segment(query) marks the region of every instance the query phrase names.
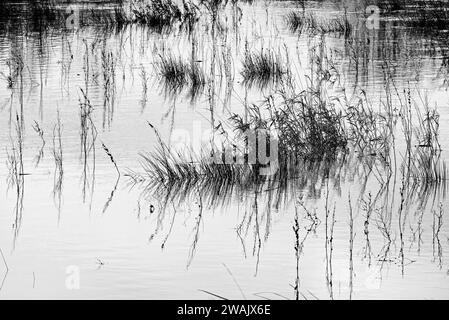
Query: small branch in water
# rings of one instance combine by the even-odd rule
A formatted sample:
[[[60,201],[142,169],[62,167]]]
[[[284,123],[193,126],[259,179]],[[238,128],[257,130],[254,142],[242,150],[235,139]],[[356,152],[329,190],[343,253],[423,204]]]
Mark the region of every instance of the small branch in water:
[[[102,212],[105,213],[105,212],[109,206],[112,201],[114,195],[117,189],[118,184],[120,180],[121,174],[119,169],[111,152],[110,151],[102,141],[102,146],[104,150],[110,159],[114,166],[117,172],[118,176],[113,189],[106,203],[105,204]]]
[[[45,139],[44,138],[44,132],[39,125],[38,122],[34,121],[33,130],[38,134],[40,138],[42,143],[38,151],[38,153],[35,157],[34,161],[35,163],[35,167],[37,167],[44,156],[44,150],[46,143]]]
[[[205,290],[199,289],[198,290],[200,291],[210,295],[218,298],[224,300],[229,300],[217,294],[215,294],[211,292]]]

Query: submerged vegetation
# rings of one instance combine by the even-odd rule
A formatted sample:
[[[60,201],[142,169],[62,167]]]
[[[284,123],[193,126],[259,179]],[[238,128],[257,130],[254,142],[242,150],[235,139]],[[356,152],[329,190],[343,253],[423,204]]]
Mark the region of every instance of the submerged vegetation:
[[[436,110],[430,109],[426,100],[412,101],[410,93],[399,94],[393,81],[386,82],[386,100],[380,103],[378,108],[363,94],[349,99],[346,95],[333,96],[330,89],[338,84],[339,75],[330,58],[318,53],[311,60],[315,65],[305,87],[298,88],[289,74],[283,69],[280,57],[262,53],[251,55],[247,53],[242,74],[267,80],[271,77],[279,80],[279,86],[258,105],[245,105],[245,114],[232,114],[227,122],[217,127],[229,127],[236,134],[233,139],[226,133],[215,132],[214,136],[225,137],[217,151],[212,145],[197,155],[188,149],[187,154],[174,152],[159,138],[160,146],[158,152],[142,154],[142,166],[145,173],[129,172],[131,183],[149,183],[153,187],[159,184],[168,191],[173,186],[176,190],[194,188],[200,184],[204,190],[207,184],[213,189],[235,184],[250,189],[271,180],[284,186],[300,172],[301,164],[314,163],[350,162],[353,166],[354,152],[360,167],[371,158],[381,164],[382,175],[391,175],[391,170],[401,168],[408,187],[420,190],[421,195],[427,191],[446,184],[446,166],[440,158],[439,135],[439,116]],[[274,141],[278,147],[277,151],[276,170],[271,176],[261,176],[260,171],[265,165],[248,161],[252,154],[262,147],[251,144],[245,133],[267,131],[272,138],[267,147]],[[164,73],[180,83],[185,82],[188,68],[170,58],[163,66]],[[403,131],[405,149],[401,152],[395,136],[398,129]],[[395,161],[402,153],[402,163],[400,167]],[[385,79],[391,79],[389,71],[385,68]],[[395,98],[400,106],[394,107],[392,102]],[[245,159],[241,163],[235,159]]]
[[[285,63],[282,59],[280,53],[276,53],[270,50],[265,50],[250,52],[247,48],[242,63],[242,69],[241,73],[245,85],[251,87],[254,83],[263,88],[267,86],[271,83],[278,83],[287,75],[288,71]]]
[[[160,54],[159,59],[156,64],[156,71],[160,79],[166,95],[176,95],[187,89],[189,95],[192,100],[194,100],[202,93],[207,82],[207,77],[196,61],[186,62],[182,59],[170,53],[163,53],[165,54]]]
[[[152,0],[150,3],[134,5],[132,11],[134,16],[131,21],[149,26],[151,28],[161,31],[165,28],[169,28],[175,23],[180,23],[185,26],[191,28],[196,21],[198,20],[199,8],[191,2],[183,2],[183,10],[174,2],[171,0]]]
[[[300,33],[305,32],[312,34],[321,33],[323,34],[332,33],[340,34],[346,37],[346,38],[350,36],[352,30],[352,26],[348,19],[346,15],[339,17],[326,20],[324,19],[320,19],[315,15],[311,13],[309,14],[304,13],[304,11],[301,12],[297,11],[292,11],[286,15],[287,25],[292,32],[296,32]]]
[[[292,219],[295,261],[294,298],[304,297],[300,272],[305,243],[312,234],[324,232],[326,286],[332,299],[337,296],[334,266],[342,217],[348,218],[350,297],[356,273],[353,266],[359,262],[352,256],[360,252],[369,267],[389,263],[407,266],[406,236],[420,251],[424,210],[432,212],[434,258],[441,266],[443,230],[443,205],[434,207],[445,196],[447,176],[439,110],[423,92],[411,89],[421,73],[403,76],[399,59],[415,64],[428,63],[413,56],[424,47],[398,48],[410,38],[398,38],[395,29],[379,32],[372,38],[357,33],[356,27],[346,13],[328,19],[306,9],[307,1],[301,1],[302,11],[292,10],[284,20],[294,35],[284,44],[276,24],[267,11],[266,25],[256,20],[242,24],[243,8],[252,5],[251,1],[203,0],[194,1],[113,1],[104,9],[81,6],[80,27],[68,38],[65,7],[52,1],[37,2],[25,10],[29,21],[0,18],[0,27],[5,26],[5,40],[11,47],[0,47],[0,55],[9,57],[1,67],[0,79],[6,88],[0,111],[9,111],[9,137],[11,144],[6,151],[7,185],[16,195],[14,228],[17,236],[22,218],[25,177],[53,167],[53,200],[60,216],[62,208],[64,177],[72,176],[73,167],[79,166],[83,202],[90,196],[89,210],[95,210],[94,191],[99,182],[111,178],[100,208],[102,213],[114,210],[123,176],[119,166],[132,163],[135,144],[125,143],[129,137],[146,139],[138,125],[146,125],[145,117],[152,117],[149,126],[157,139],[156,148],[139,153],[140,167],[128,169],[125,175],[128,185],[141,187],[138,202],[138,218],[146,209],[142,202],[148,201],[148,218],[156,221],[150,241],[162,230],[167,230],[160,248],[165,247],[174,223],[178,208],[186,204],[195,216],[187,266],[191,265],[199,241],[206,210],[234,205],[244,209],[235,230],[245,258],[250,251],[256,259],[256,275],[262,247],[270,235],[273,218],[289,205],[295,210]],[[180,151],[160,133],[167,124],[170,140],[179,121],[187,119],[186,115],[201,116],[211,130],[198,149],[190,147],[187,141]],[[53,84],[55,65],[61,69],[61,99],[71,107],[64,110],[49,127],[43,114],[43,106],[52,106],[54,96],[45,92]],[[426,10],[422,15],[411,19],[421,28],[430,29],[433,23],[439,31],[446,29],[446,11]],[[26,153],[25,135],[27,126],[34,130],[34,167],[32,173],[25,172]],[[442,59],[442,67],[448,69],[448,58],[443,43],[430,43],[424,49],[438,51],[430,60]],[[36,92],[39,97],[39,119],[30,124],[24,120]],[[79,146],[79,163],[71,163],[70,153],[74,148],[64,142],[73,138],[73,122],[78,129],[74,145]],[[132,122],[131,130],[116,142],[114,128]],[[377,230],[382,248],[376,253],[371,236]],[[14,16],[13,6],[0,1],[0,8]],[[76,121],[62,124],[73,110],[78,110]],[[155,87],[171,100],[152,96]],[[392,11],[407,7],[405,1],[397,1]],[[253,240],[252,251],[243,244],[248,235]],[[96,180],[97,161],[103,161],[98,168],[105,171]],[[339,202],[349,203],[349,211],[345,213]],[[190,100],[188,107],[180,96],[185,94]],[[163,229],[163,221],[168,218],[171,227]],[[359,251],[356,242],[362,238],[363,248]],[[372,96],[371,79],[378,91]],[[131,104],[137,101],[141,107],[136,111]],[[44,149],[49,147],[50,157],[44,157]],[[14,29],[21,30],[20,37],[15,37]],[[78,103],[70,104],[74,96],[78,96]],[[171,108],[165,110],[162,104],[168,102]],[[399,22],[408,21],[408,12]],[[155,80],[155,86],[149,86],[149,79]],[[49,31],[62,32],[63,38]],[[382,36],[393,38],[382,43]],[[317,202],[313,209],[307,201]],[[395,79],[407,79],[399,85]],[[24,46],[23,40],[34,40]]]

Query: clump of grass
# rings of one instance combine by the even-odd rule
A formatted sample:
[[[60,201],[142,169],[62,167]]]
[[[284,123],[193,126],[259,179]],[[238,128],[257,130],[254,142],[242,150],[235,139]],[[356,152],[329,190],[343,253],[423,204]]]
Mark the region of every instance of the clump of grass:
[[[135,21],[145,24],[151,27],[164,26],[170,25],[174,19],[181,19],[182,14],[178,6],[170,0],[152,0],[149,4],[143,5],[145,6],[136,7],[132,10],[135,16]]]
[[[189,67],[188,71],[189,87],[189,95],[192,101],[194,101],[204,89],[205,86],[207,82],[207,78],[203,70],[196,62],[192,62]]]
[[[231,119],[236,130],[244,131],[250,128],[254,130],[265,129],[276,132],[278,138],[280,162],[287,165],[293,159],[319,160],[330,157],[334,158],[339,150],[344,150],[348,144],[348,139],[344,124],[344,117],[342,113],[337,111],[336,106],[328,101],[324,101],[319,93],[311,89],[290,96],[284,91],[280,90],[271,96],[260,106],[253,106],[248,108],[248,116],[246,121],[242,116],[235,114]],[[268,116],[262,116],[261,110],[267,110]]]
[[[302,33],[303,29],[306,25],[306,21],[305,16],[303,12],[293,11],[292,11],[285,16],[288,28],[293,32],[297,32]]]
[[[182,58],[169,54],[160,54],[159,60],[156,64],[156,68],[157,72],[161,78],[165,91],[171,95],[175,95],[178,94],[186,88],[188,88],[190,97],[194,99],[202,92],[207,81],[207,77],[201,67],[195,62],[185,62]]]
[[[241,74],[243,78],[244,84],[250,87],[255,84],[262,88],[263,88],[272,83],[277,84],[287,74],[288,70],[280,54],[281,53],[276,53],[271,50],[252,51],[251,53],[247,48],[242,63],[242,69]]]
[[[412,156],[414,161],[411,161],[412,167],[412,176],[415,180],[419,180],[424,185],[440,183],[446,180],[446,166],[444,162],[440,161],[441,147],[439,141],[439,114],[436,109],[431,109],[428,104],[427,100],[421,102],[424,104],[424,114],[422,114],[419,107],[415,107],[418,120],[418,126],[415,126],[414,131],[418,144],[415,149],[415,152]]]
[[[217,19],[219,12],[227,6],[228,0],[200,0],[200,5],[204,6],[209,12],[211,16],[213,24],[214,23],[215,23]]]
[[[320,27],[320,31],[323,33],[338,33],[343,35],[348,38],[350,34],[352,30],[352,26],[349,21],[346,15],[339,17],[321,23]]]
[[[370,104],[365,99],[359,98],[355,104],[348,105],[345,112],[345,116],[348,127],[348,138],[351,142],[353,146],[360,156],[380,156],[382,159],[386,159],[389,153],[392,135],[391,123],[392,119],[395,115],[387,111],[382,114],[375,112]]]
[[[168,85],[176,90],[181,87],[187,82],[188,74],[188,65],[184,63],[182,59],[171,54],[165,54],[159,56],[159,60],[156,66],[157,72],[164,80]]]
[[[34,160],[35,162],[35,167],[37,167],[44,156],[44,150],[46,143],[46,142],[44,138],[44,132],[36,121],[35,121],[33,126],[33,130],[39,135],[41,142],[42,143],[36,156]]]
[[[127,13],[122,5],[118,5],[111,9],[106,9],[102,8],[99,10],[96,8],[91,8],[88,13],[83,15],[83,19],[82,24],[86,25],[105,26],[107,29],[112,27],[117,30],[121,30],[133,22],[132,16]]]
[[[126,176],[131,178],[131,184],[145,183],[149,183],[158,187],[163,185],[164,190],[170,189],[179,190],[180,195],[188,191],[197,184],[203,186],[205,190],[210,188],[215,189],[211,194],[217,194],[218,189],[228,188],[234,184],[241,186],[253,184],[261,179],[257,169],[258,165],[242,164],[223,164],[213,161],[210,152],[208,157],[204,154],[198,156],[192,153],[186,155],[180,152],[174,152],[164,143],[157,130],[150,122],[149,125],[154,131],[158,140],[159,144],[158,148],[152,153],[141,153],[141,165],[144,172],[143,174],[128,170]]]
[[[133,22],[143,24],[157,31],[161,32],[166,29],[170,29],[175,23],[180,23],[185,26],[190,30],[198,19],[199,8],[191,2],[188,3],[183,0],[183,10],[174,2],[171,0],[152,0],[149,4],[134,6],[132,11],[134,15]]]
[[[346,38],[350,36],[353,28],[346,15],[326,20],[321,19],[317,18],[313,13],[305,14],[304,12],[292,11],[286,15],[287,27],[293,32],[297,32],[301,33],[305,30],[311,34],[320,33],[325,34],[330,33],[334,33],[344,35]]]
[[[82,185],[83,201],[86,201],[86,191],[89,186],[88,176],[90,172],[89,165],[89,159],[92,159],[91,185],[90,186],[92,194],[94,186],[95,178],[96,152],[96,141],[98,133],[92,118],[93,107],[86,93],[83,89],[80,89],[82,97],[79,99],[80,113],[79,111],[80,119],[80,160],[82,164]]]

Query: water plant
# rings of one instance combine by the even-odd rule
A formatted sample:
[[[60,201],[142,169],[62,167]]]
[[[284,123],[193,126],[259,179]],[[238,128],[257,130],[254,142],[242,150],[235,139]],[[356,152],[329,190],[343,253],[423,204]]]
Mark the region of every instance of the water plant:
[[[285,15],[286,24],[288,28],[293,32],[297,32],[301,34],[303,32],[307,32],[312,35],[317,33],[326,34],[330,33],[343,35],[346,39],[349,37],[353,29],[352,25],[349,20],[346,14],[342,16],[337,17],[328,19],[322,19],[318,18],[315,14],[296,11],[292,11]]]
[[[163,53],[159,55],[159,59],[156,65],[156,70],[161,80],[165,92],[169,95],[177,95],[187,88],[190,98],[193,100],[202,92],[207,82],[207,78],[203,70],[196,61],[186,62],[181,57],[176,57],[170,53]]]
[[[273,83],[278,83],[287,74],[288,70],[285,63],[282,59],[281,54],[268,49],[259,51],[250,51],[246,48],[242,64],[241,76],[242,75],[244,84],[250,87],[255,84],[262,88],[264,88]]]
[[[153,30],[158,32],[169,31],[173,26],[176,23],[188,30],[191,31],[196,21],[198,21],[199,9],[196,5],[191,2],[183,1],[183,5],[182,10],[176,3],[171,0],[152,0],[148,3],[133,3],[132,10],[133,15],[132,22],[141,24],[147,26]]]
[[[63,147],[62,138],[62,126],[59,111],[58,109],[57,114],[57,122],[53,128],[53,143],[52,152],[54,160],[55,166],[54,172],[54,176],[53,197],[58,210],[58,216],[60,216],[62,201],[63,175],[64,177],[63,160],[63,152],[62,145]]]

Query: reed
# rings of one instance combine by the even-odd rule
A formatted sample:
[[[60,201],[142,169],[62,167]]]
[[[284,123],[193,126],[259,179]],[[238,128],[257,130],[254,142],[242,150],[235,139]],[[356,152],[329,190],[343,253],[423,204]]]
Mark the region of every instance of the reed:
[[[8,73],[6,74],[0,71],[0,75],[6,83],[8,89],[13,89],[18,81],[22,73],[24,68],[24,64],[22,54],[19,50],[20,49],[13,49],[11,52],[11,56],[10,58],[6,63],[8,69]]]
[[[306,32],[312,35],[317,33],[326,34],[336,34],[343,35],[345,38],[349,38],[353,29],[353,27],[348,18],[346,14],[342,16],[337,17],[328,19],[319,19],[316,15],[311,13],[307,14],[303,11],[302,12],[296,11],[290,11],[285,17],[286,23],[291,32],[297,33],[301,33]]]
[[[23,201],[24,200],[25,184],[24,157],[24,121],[22,115],[16,114],[15,123],[16,134],[15,138],[11,137],[11,146],[12,144],[11,153],[7,148],[7,165],[8,169],[7,184],[7,190],[13,189],[16,197],[16,201],[14,211],[15,216],[13,225],[14,235],[14,247],[20,231],[22,220],[24,206]]]
[[[354,268],[353,258],[354,244],[355,233],[354,230],[354,223],[353,210],[352,206],[350,192],[348,195],[349,217],[349,235],[350,233],[349,242],[349,286],[350,288],[349,299],[352,300],[353,290]]]
[[[141,111],[143,112],[146,107],[147,101],[148,84],[147,86],[148,79],[148,76],[146,71],[144,67],[142,66],[141,65],[140,80],[141,78],[142,91],[140,103],[141,103]]]
[[[403,166],[407,173],[407,179],[413,180],[413,183],[425,189],[432,185],[440,185],[446,182],[447,178],[446,173],[446,164],[441,158],[441,147],[439,141],[439,131],[440,125],[439,120],[440,116],[436,108],[432,109],[429,105],[428,99],[422,97],[419,93],[419,100],[414,102],[414,109],[412,106],[413,102],[410,97],[409,91],[406,97],[408,102],[402,106],[402,126],[406,144],[406,149]]]
[[[443,204],[441,203],[440,202],[438,210],[433,210],[432,215],[433,213],[432,235],[432,245],[434,261],[438,258],[439,267],[441,270],[442,266],[442,262],[443,250],[440,240],[440,235],[441,229],[443,225],[443,214],[444,216],[443,208]]]
[[[96,127],[92,119],[93,107],[86,93],[83,89],[80,89],[81,93],[81,98],[79,99],[80,133],[80,160],[82,164],[82,186],[83,201],[86,201],[86,192],[89,187],[93,196],[93,192],[95,180],[96,152],[96,142],[98,134]],[[89,166],[89,161],[92,161],[92,167]],[[91,175],[91,179],[89,179],[89,174]]]
[[[243,58],[241,75],[243,78],[243,82],[246,86],[250,87],[255,84],[260,87],[264,88],[271,84],[279,83],[286,75],[288,71],[287,67],[280,54],[271,50],[251,51],[247,49]]]
[[[304,28],[307,27],[307,20],[304,13],[305,12],[291,11],[285,17],[287,25],[291,32],[297,32],[301,34]]]
[[[151,0],[148,4],[138,3],[133,3],[133,7],[132,11],[133,15],[132,22],[147,26],[157,32],[170,31],[175,24],[178,24],[186,30],[191,31],[194,25],[199,19],[199,8],[192,2],[183,1],[183,6],[182,10],[176,3],[171,0]]]
[[[105,152],[107,155],[111,162],[114,166],[118,176],[119,178],[121,175],[121,174],[116,162],[110,150],[106,146],[102,141],[102,147]]]
[[[114,112],[115,106],[116,84],[116,73],[115,69],[116,63],[116,59],[111,52],[106,52],[104,49],[101,54],[102,58],[103,89],[104,94],[103,105],[103,130],[106,126],[110,127],[113,121]]]
[[[150,3],[136,7],[134,7],[133,12],[134,16],[134,21],[147,25],[151,27],[164,27],[170,25],[173,21],[177,19],[181,19],[182,15],[181,11],[175,3],[170,0],[152,0]]]
[[[159,60],[156,64],[156,71],[161,79],[164,90],[168,95],[176,95],[187,89],[190,97],[193,101],[203,91],[207,82],[207,77],[202,69],[197,62],[186,62],[179,57],[176,57],[170,53],[159,54]]]
[[[38,135],[41,141],[41,145],[38,151],[38,154],[34,157],[35,167],[37,167],[44,156],[44,150],[46,143],[44,136],[44,132],[42,128],[39,126],[38,122],[35,121],[33,125],[33,129]]]

